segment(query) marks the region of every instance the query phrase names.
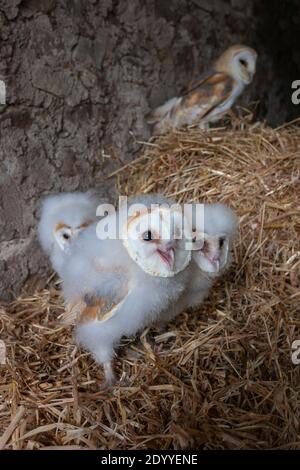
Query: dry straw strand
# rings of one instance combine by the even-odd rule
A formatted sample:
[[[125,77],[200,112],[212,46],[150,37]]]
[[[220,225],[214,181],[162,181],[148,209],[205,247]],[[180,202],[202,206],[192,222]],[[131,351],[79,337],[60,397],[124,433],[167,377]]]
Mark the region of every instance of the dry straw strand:
[[[227,126],[203,131],[195,128],[183,129],[156,138],[145,144],[138,159],[115,172],[119,193],[131,195],[142,192],[162,192],[180,201],[223,202],[235,209],[239,217],[239,234],[234,250],[234,263],[230,272],[217,282],[208,300],[196,311],[182,313],[163,333],[153,328],[134,338],[124,339],[114,366],[122,381],[113,389],[105,392],[98,389],[103,375],[88,353],[73,348],[72,328],[58,323],[64,308],[58,284],[53,280],[31,295],[25,294],[0,310],[0,331],[7,350],[7,365],[0,365],[0,431],[2,448],[43,449],[78,449],[137,449],[144,448],[167,449],[195,448],[204,449],[258,449],[273,448],[300,449],[300,366],[293,364],[291,358],[293,341],[300,339],[299,282],[300,254],[300,202],[300,129],[299,120],[274,130],[262,123],[234,119]]]

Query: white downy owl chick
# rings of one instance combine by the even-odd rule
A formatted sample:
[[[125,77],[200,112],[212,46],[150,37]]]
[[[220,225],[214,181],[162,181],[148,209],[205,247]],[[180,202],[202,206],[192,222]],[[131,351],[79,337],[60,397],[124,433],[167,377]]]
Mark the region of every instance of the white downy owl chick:
[[[256,69],[257,54],[255,50],[246,46],[240,45],[234,45],[229,48],[216,60],[211,69],[198,80],[190,86],[186,92],[180,97],[174,97],[161,106],[157,108],[147,116],[147,122],[154,125],[153,132],[154,135],[163,133],[172,128],[177,128],[185,125],[198,124],[202,128],[206,128],[209,124],[218,120],[231,108],[235,101],[247,85],[251,83]]]
[[[187,305],[185,308],[199,306],[207,296],[215,278],[224,273],[229,267],[231,263],[231,256],[230,252],[236,234],[237,226],[237,219],[235,213],[228,207],[222,204],[204,204],[204,208],[203,221],[195,228],[198,235],[192,254],[191,272],[193,272],[192,281],[187,292]]]
[[[64,294],[67,305],[80,305],[80,312],[77,319],[76,333],[77,341],[93,354],[96,361],[103,365],[107,385],[114,381],[114,376],[111,363],[115,348],[123,335],[133,335],[156,320],[162,311],[168,308],[171,303],[176,301],[185,289],[188,276],[187,268],[191,259],[191,252],[185,250],[185,240],[174,238],[180,230],[182,221],[177,212],[166,208],[156,208],[151,213],[151,217],[141,209],[125,219],[122,229],[122,236],[118,239],[99,239],[96,235],[96,224],[88,228],[75,242],[72,248],[72,256],[68,260],[62,273]],[[169,230],[169,220],[171,220],[171,229]]]
[[[230,250],[236,234],[237,226],[237,218],[234,212],[228,207],[222,204],[204,204],[204,215],[203,226],[199,227],[195,227],[199,235],[200,244],[197,250],[198,241],[195,242],[193,253],[193,258],[200,269],[211,277],[217,276],[230,266],[231,260]]]
[[[64,263],[70,253],[71,245],[79,234],[96,220],[96,209],[97,205],[96,198],[89,193],[77,192],[72,193],[64,193],[47,196],[42,203],[41,215],[38,227],[38,233],[41,245],[46,253],[50,258],[53,268],[60,275]]]
[[[215,279],[224,273],[231,263],[231,256],[230,252],[236,234],[237,226],[237,219],[233,211],[225,205],[219,204],[204,204],[203,209],[203,217],[195,221],[195,212],[191,213],[192,218],[190,221],[193,231],[194,239],[191,262],[189,266],[189,281],[186,289],[177,302],[162,315],[162,319],[164,323],[171,320],[183,311],[189,308],[197,308],[208,296]],[[197,207],[193,204],[193,210]]]

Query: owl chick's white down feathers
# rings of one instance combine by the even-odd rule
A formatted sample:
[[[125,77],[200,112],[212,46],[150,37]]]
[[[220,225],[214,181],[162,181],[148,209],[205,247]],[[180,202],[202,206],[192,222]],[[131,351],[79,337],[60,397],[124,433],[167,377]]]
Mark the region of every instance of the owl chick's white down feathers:
[[[53,268],[60,275],[64,263],[69,254],[72,243],[81,232],[96,220],[96,208],[98,204],[96,197],[89,193],[77,192],[65,193],[47,196],[42,203],[41,214],[38,229],[39,240],[45,252],[50,258]]]
[[[162,311],[167,309],[171,303],[176,301],[185,289],[188,276],[188,267],[192,254],[185,250],[184,240],[178,240],[174,238],[177,222],[176,214],[171,216],[174,223],[174,232],[170,233],[169,239],[161,239],[156,221],[163,221],[167,213],[158,209],[158,219],[152,217],[147,226],[143,213],[133,215],[126,219],[128,240],[114,239],[99,240],[96,235],[96,224],[91,226],[77,238],[72,248],[72,255],[65,264],[62,274],[64,295],[68,305],[85,304],[81,309],[76,328],[76,340],[93,354],[96,361],[103,364],[107,383],[112,382],[114,377],[111,364],[114,349],[123,335],[132,335],[156,320]],[[136,239],[134,228],[139,222],[142,229]]]
[[[236,236],[237,228],[237,218],[234,212],[228,207],[222,204],[204,204],[203,209],[203,217],[195,218],[195,205],[193,205],[193,212],[188,215],[191,216],[190,223],[196,236],[192,253],[192,259],[188,269],[189,279],[185,290],[176,303],[161,315],[161,320],[165,323],[169,321],[186,309],[199,307],[208,296],[215,279],[223,274],[230,266],[232,258],[231,251]]]
[[[193,258],[200,269],[211,277],[218,276],[228,268],[231,262],[231,256],[230,252],[236,235],[237,227],[237,218],[234,212],[228,207],[222,204],[204,204],[204,211],[203,225],[196,227],[196,231],[203,234],[199,236],[200,242],[199,250],[196,249],[197,241],[195,242],[195,246],[193,252]]]
[[[228,207],[222,204],[204,204],[203,221],[196,225],[196,232],[198,232],[198,241],[195,242],[195,248],[192,252],[192,261],[190,269],[192,280],[186,293],[186,308],[199,306],[208,295],[210,289],[215,279],[221,275],[230,267],[232,259],[231,254],[231,250],[236,236],[237,228],[237,218],[234,212]],[[198,243],[199,249],[196,248]]]
[[[251,48],[241,45],[234,45],[226,50],[213,65],[212,68],[197,81],[191,85],[188,89],[182,96],[173,98],[157,108],[145,117],[148,123],[154,125],[153,130],[154,135],[164,133],[172,128],[176,128],[186,125],[198,124],[200,127],[205,128],[212,122],[216,122],[231,108],[235,101],[247,85],[252,82],[256,67],[257,53]]]

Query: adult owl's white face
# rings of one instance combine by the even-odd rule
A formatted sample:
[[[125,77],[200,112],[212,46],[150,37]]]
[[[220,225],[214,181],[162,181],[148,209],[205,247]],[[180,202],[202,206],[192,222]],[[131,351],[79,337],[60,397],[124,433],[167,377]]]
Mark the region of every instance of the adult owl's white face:
[[[214,69],[218,72],[222,72],[228,74],[234,78],[237,82],[243,84],[244,86],[249,84],[252,80],[255,73],[256,68],[257,54],[255,50],[247,46],[238,44],[230,47],[221,55],[214,65]]]
[[[191,252],[185,249],[185,239],[183,235],[183,230],[184,218],[180,211],[169,208],[162,207],[158,207],[154,209],[137,213],[133,216],[128,218],[123,229],[122,239],[124,244],[127,249],[130,256],[144,271],[153,276],[164,277],[172,277],[184,269],[189,263],[191,259]]]
[[[196,262],[198,266],[202,271],[213,274],[216,274],[226,265],[228,257],[229,240],[226,234],[209,235],[202,233],[203,234],[198,234],[197,239],[194,244],[193,251],[193,258]]]
[[[245,47],[233,54],[231,61],[232,75],[239,81],[241,81],[244,85],[248,85],[252,80],[255,73],[256,67],[257,54],[254,50],[250,48]]]

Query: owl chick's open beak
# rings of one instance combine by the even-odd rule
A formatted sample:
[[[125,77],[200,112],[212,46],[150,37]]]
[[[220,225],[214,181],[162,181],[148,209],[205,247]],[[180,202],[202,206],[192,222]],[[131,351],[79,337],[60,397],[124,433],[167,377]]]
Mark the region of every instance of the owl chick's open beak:
[[[159,249],[157,249],[157,251],[162,260],[167,264],[170,270],[173,270],[175,261],[175,248],[173,243],[171,244],[167,244],[165,248],[165,250]]]
[[[220,269],[220,256],[216,254],[215,255],[209,256],[207,256],[208,259],[212,265],[214,270],[214,272],[218,272]]]

